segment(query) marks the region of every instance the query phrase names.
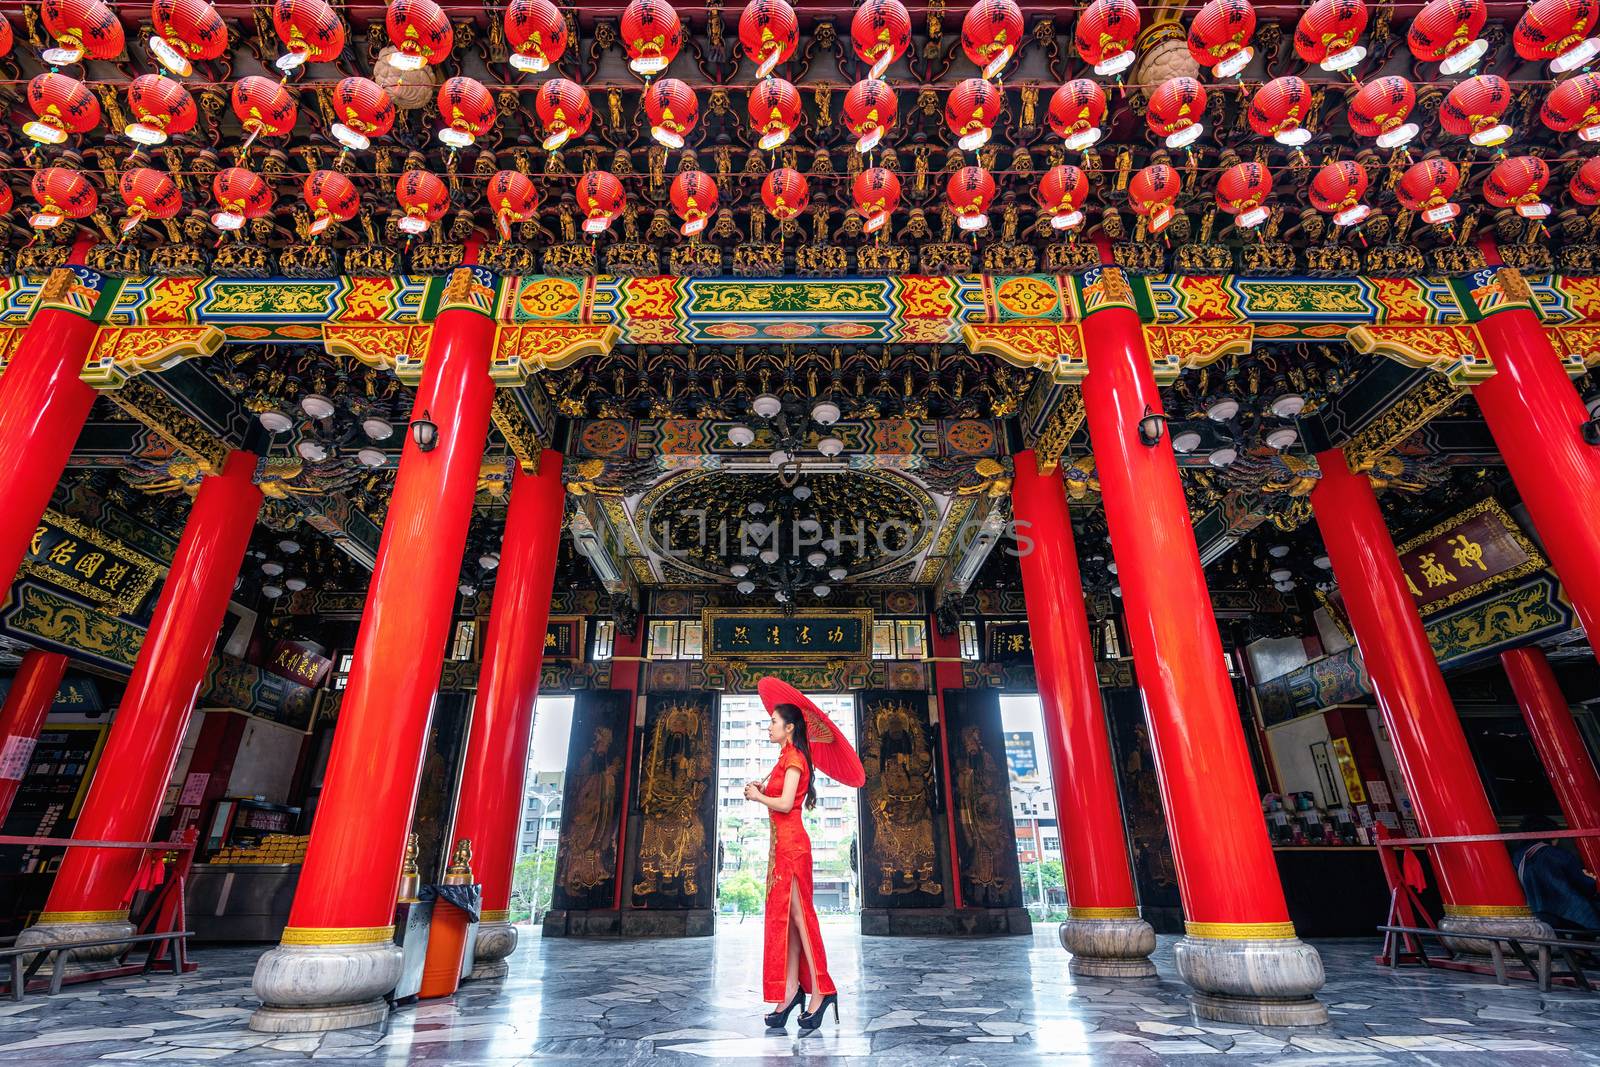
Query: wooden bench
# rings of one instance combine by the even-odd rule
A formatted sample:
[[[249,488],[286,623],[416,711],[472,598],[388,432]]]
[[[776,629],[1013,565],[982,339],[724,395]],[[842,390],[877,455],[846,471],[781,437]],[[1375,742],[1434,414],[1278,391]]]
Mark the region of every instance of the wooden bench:
[[[1541,991],[1549,991],[1553,981],[1568,981],[1586,991],[1594,991],[1576,955],[1585,952],[1600,952],[1600,940],[1590,937],[1553,938],[1504,936],[1474,932],[1469,934],[1448,933],[1432,927],[1385,925],[1377,928],[1387,935],[1388,965],[1391,969],[1399,968],[1402,942],[1406,938],[1433,937],[1441,943],[1447,955],[1442,959],[1429,956],[1419,939],[1416,952],[1406,955],[1429,967],[1443,966],[1452,969],[1462,969],[1448,943],[1450,939],[1480,941],[1488,943],[1493,971],[1498,984],[1508,984],[1506,949],[1510,951],[1538,984]],[[1565,963],[1566,973],[1554,972],[1553,961],[1557,955]]]
[[[47,960],[52,964],[47,994],[58,994],[67,978],[67,966],[74,952],[87,948],[120,945],[128,946],[114,956],[116,964],[100,971],[87,969],[72,976],[74,982],[128,974],[130,969],[121,963],[135,945],[148,944],[145,961],[137,973],[148,973],[157,967],[164,947],[171,953],[167,964],[175,975],[187,970],[186,940],[193,934],[189,931],[169,931],[149,934],[138,934],[86,941],[62,942],[0,949],[0,967],[10,966],[11,1000],[22,1001],[28,985]]]

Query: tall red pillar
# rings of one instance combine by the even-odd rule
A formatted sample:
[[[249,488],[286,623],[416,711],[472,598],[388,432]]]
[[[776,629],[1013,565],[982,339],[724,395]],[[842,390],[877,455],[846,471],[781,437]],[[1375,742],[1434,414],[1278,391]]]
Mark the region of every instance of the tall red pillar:
[[[0,739],[4,740],[0,754],[0,823],[4,822],[29,763],[41,729],[63,679],[69,660],[65,655],[34,649],[25,654],[0,711]]]
[[[435,446],[425,452],[408,431],[353,653],[353,668],[343,697],[321,797],[282,944],[259,959],[252,984],[263,1005],[250,1020],[251,1028],[274,1032],[304,1032],[365,1025],[381,1020],[388,1012],[383,996],[400,978],[401,952],[393,943],[395,902],[430,717],[442,668],[495,389],[488,372],[496,330],[491,299],[479,299],[483,273],[477,268],[458,268],[445,288],[445,307],[436,317],[411,417],[413,426],[426,415],[438,427]]]
[[[1073,954],[1068,967],[1074,975],[1105,977],[1144,977],[1156,973],[1148,958],[1156,945],[1152,928],[1139,917],[1110,745],[1100,694],[1069,509],[1059,471],[1040,475],[1034,451],[1016,453],[1012,498],[1024,592],[1063,853],[1069,910],[1059,932],[1064,946]]]
[[[247,451],[230,452],[220,475],[206,478],[199,488],[74,831],[77,840],[149,840],[261,506],[262,495],[254,480],[257,456]],[[136,849],[69,848],[36,925],[23,932],[17,944],[76,939],[87,940],[132,932],[127,909],[142,855]]]
[[[1163,410],[1130,285],[1117,268],[1107,266],[1082,279],[1088,310],[1082,325],[1088,371],[1082,393],[1125,610],[1185,912],[1187,937],[1175,947],[1178,970],[1194,989],[1196,1011],[1208,1018],[1285,1026],[1326,1022],[1326,1009],[1313,995],[1325,980],[1319,955],[1295,936],[1278,875],[1169,434],[1148,445],[1139,434],[1142,416]]]
[[[482,912],[476,940],[475,978],[499,977],[507,972],[505,960],[515,949],[518,935],[509,921],[509,903],[523,809],[524,787],[563,517],[564,493],[561,452],[544,450],[535,476],[514,471],[479,683],[468,738],[452,840],[472,841],[474,873],[483,889]]]
[[[949,845],[949,880],[954,908],[960,909],[964,907],[957,842],[956,805],[953,792],[954,778],[950,762],[951,742],[945,703],[946,690],[964,688],[964,682],[958,633],[942,633],[936,618],[929,619],[930,647],[933,654],[935,697],[939,711],[938,735],[940,739],[940,752],[943,801]]]
[[[1531,736],[1570,829],[1600,830],[1600,778],[1544,651],[1535,645],[1504,651],[1500,657],[1530,731]],[[1591,873],[1600,874],[1600,838],[1573,839]]]
[[[1330,449],[1316,455],[1323,475],[1311,495],[1314,514],[1405,783],[1425,836],[1496,834],[1498,830],[1464,734],[1368,478],[1352,472],[1341,449]],[[1440,926],[1455,932],[1498,930],[1527,933],[1536,926],[1503,843],[1437,845],[1431,850],[1447,915]]]

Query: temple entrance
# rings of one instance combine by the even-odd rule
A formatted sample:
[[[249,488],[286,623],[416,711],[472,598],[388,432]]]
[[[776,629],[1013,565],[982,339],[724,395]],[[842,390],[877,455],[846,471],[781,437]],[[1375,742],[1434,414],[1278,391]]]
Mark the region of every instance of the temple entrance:
[[[539,696],[522,800],[522,812],[510,902],[510,922],[539,924],[550,907],[555,879],[563,811],[563,801],[575,700],[571,695]]]

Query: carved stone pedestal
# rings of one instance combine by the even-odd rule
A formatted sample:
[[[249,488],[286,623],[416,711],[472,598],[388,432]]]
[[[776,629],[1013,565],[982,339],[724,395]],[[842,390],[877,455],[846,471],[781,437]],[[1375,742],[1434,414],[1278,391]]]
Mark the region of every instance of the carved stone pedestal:
[[[474,967],[468,976],[469,980],[488,979],[504,977],[509,969],[506,959],[515,951],[518,943],[518,931],[509,921],[483,921],[478,924],[475,941]]]
[[[257,962],[252,989],[263,1004],[248,1021],[252,1030],[277,1033],[304,1033],[373,1025],[384,1020],[390,1009],[384,996],[395,988],[402,972],[402,949],[388,941],[363,944],[308,945],[286,944],[271,950]]]
[[[1139,918],[1117,918],[1113,919],[1070,919],[1060,924],[1058,933],[1062,946],[1071,954],[1068,966],[1069,973],[1078,977],[1114,978],[1148,978],[1157,975],[1149,956],[1156,946],[1155,934],[1150,924]]]
[[[1212,939],[1189,935],[1175,945],[1175,961],[1181,977],[1194,989],[1191,1000],[1199,1017],[1217,1021],[1273,1026],[1314,1026],[1328,1022],[1327,1007],[1313,995],[1326,981],[1321,961],[1317,951],[1297,938],[1265,939]]]
[[[37,945],[52,945],[64,942],[82,942],[134,935],[135,927],[125,916],[119,919],[103,919],[92,921],[71,922],[43,921],[25,929],[18,935],[14,948],[26,948]],[[75,951],[74,958],[83,961],[103,961],[115,957],[121,948],[121,944],[109,944]]]
[[[1547,924],[1530,916],[1472,916],[1452,915],[1447,914],[1437,923],[1440,933],[1447,935],[1441,939],[1449,949],[1460,954],[1486,956],[1491,955],[1491,942],[1482,938],[1487,935],[1504,937],[1551,938],[1555,935]]]

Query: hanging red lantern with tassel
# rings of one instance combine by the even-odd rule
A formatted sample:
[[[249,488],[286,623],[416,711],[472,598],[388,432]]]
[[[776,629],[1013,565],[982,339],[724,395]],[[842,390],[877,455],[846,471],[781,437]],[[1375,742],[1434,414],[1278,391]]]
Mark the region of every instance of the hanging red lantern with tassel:
[[[795,52],[798,41],[798,23],[795,11],[785,0],[751,0],[741,14],[739,22],[739,37],[745,53],[757,66],[755,77],[766,78],[778,64],[788,61]]]
[[[1176,169],[1166,164],[1153,164],[1138,171],[1129,182],[1128,189],[1129,202],[1135,213],[1147,219],[1147,228],[1152,235],[1159,234],[1170,225],[1175,217],[1174,204],[1182,189],[1182,180]]]
[[[1134,0],[1095,0],[1078,19],[1075,36],[1078,53],[1100,76],[1115,76],[1128,69],[1136,59],[1135,42],[1140,30],[1140,12]]]
[[[748,98],[748,111],[751,122],[759,136],[758,143],[762,150],[772,150],[785,143],[798,125],[801,114],[801,102],[798,92],[790,82],[777,78],[766,78],[752,88]]]
[[[1187,147],[1204,133],[1203,119],[1207,101],[1206,91],[1197,80],[1187,77],[1175,77],[1167,80],[1157,87],[1148,100],[1147,121],[1151,131],[1164,138],[1165,146],[1173,149]]]
[[[946,123],[956,136],[958,145],[962,150],[971,151],[981,147],[989,141],[1003,104],[1002,93],[995,85],[981,78],[966,78],[959,83],[950,91],[945,112]]]
[[[577,191],[577,203],[584,216],[583,229],[585,233],[594,236],[606,231],[625,208],[625,196],[621,183],[614,175],[604,171],[588,171],[579,181]]]
[[[1416,103],[1415,88],[1408,79],[1397,76],[1384,76],[1364,84],[1349,105],[1347,116],[1352,128],[1358,135],[1375,139],[1378,146],[1386,149],[1402,147],[1416,137],[1419,131],[1417,125],[1407,120]]]
[[[1512,101],[1512,90],[1506,80],[1495,75],[1480,74],[1456,84],[1447,95],[1439,113],[1441,126],[1447,133],[1467,137],[1473,145],[1491,147],[1505,142],[1514,132],[1511,126],[1502,121],[1502,116]]]
[[[803,175],[791,168],[779,168],[768,173],[762,184],[762,199],[767,210],[776,220],[786,221],[799,215],[809,203],[809,183]]]
[[[1256,13],[1249,0],[1210,0],[1201,9],[1192,23],[1187,41],[1190,54],[1201,67],[1212,70],[1217,77],[1228,78],[1241,73],[1255,55],[1250,43],[1256,24]]]
[[[1014,55],[1022,40],[1025,28],[1023,13],[1014,0],[979,0],[967,12],[963,20],[961,38],[963,49],[969,60],[979,67],[984,78],[991,79],[999,75]]]
[[[227,47],[228,37],[226,26],[219,14],[208,0],[153,0],[151,11],[153,34],[148,42],[151,53],[166,70],[180,77],[188,77],[192,72],[194,62],[208,62],[219,58]]]
[[[665,0],[631,0],[622,13],[620,35],[627,55],[629,68],[635,73],[647,77],[664,71],[679,52],[684,37],[681,22],[676,10]]]
[[[396,186],[396,198],[404,214],[397,222],[397,227],[404,233],[414,236],[424,233],[445,214],[449,205],[449,191],[444,182],[431,172],[423,170],[410,170],[403,173]]]
[[[176,81],[159,74],[145,74],[132,80],[127,87],[128,108],[134,121],[123,128],[123,134],[138,145],[161,145],[171,136],[181,135],[194,127],[198,118],[197,107],[187,89]]]
[[[1088,79],[1075,79],[1060,86],[1052,96],[1047,114],[1052,130],[1064,140],[1067,148],[1076,151],[1083,151],[1097,143],[1103,135],[1102,127],[1107,111],[1107,105],[1103,89],[1098,83]]]
[[[709,174],[698,170],[680,171],[674,178],[669,189],[669,198],[675,212],[682,221],[679,232],[686,237],[698,236],[705,229],[718,204],[718,190],[714,180]]]
[[[123,236],[128,235],[147,219],[166,220],[175,217],[182,206],[182,195],[176,184],[168,174],[150,168],[140,167],[125,172],[119,181],[118,192],[128,212],[118,229]]]
[[[1309,113],[1312,97],[1309,85],[1301,78],[1290,75],[1274,79],[1257,90],[1248,109],[1248,120],[1251,127],[1258,135],[1274,139],[1277,143],[1292,147],[1303,146],[1311,140],[1312,132],[1302,126]]]
[[[212,189],[217,211],[211,215],[212,224],[222,231],[238,231],[247,221],[269,215],[273,205],[273,197],[269,184],[259,175],[245,168],[232,167],[218,171],[213,179]]]
[[[1520,156],[1503,160],[1494,167],[1484,181],[1482,191],[1486,202],[1497,208],[1511,208],[1522,218],[1543,219],[1551,213],[1550,205],[1542,201],[1542,194],[1550,178],[1549,168],[1544,161],[1532,156]]]
[[[434,0],[390,0],[385,19],[388,34],[397,51],[389,57],[389,63],[398,70],[418,70],[425,66],[438,64],[448,56],[453,44],[453,29],[447,15]]]
[[[14,45],[14,32],[9,21],[4,15],[0,15],[0,58],[10,54]],[[0,192],[3,192],[4,207],[0,209],[0,215],[8,212],[12,204],[11,194],[8,187],[0,187]]]
[[[307,176],[302,187],[303,200],[314,216],[308,230],[313,237],[324,233],[334,222],[345,222],[355,217],[360,207],[359,195],[352,181],[342,172],[331,170],[316,170]]]
[[[1455,165],[1440,157],[1434,157],[1414,164],[1404,172],[1396,187],[1397,198],[1407,209],[1419,213],[1425,223],[1432,224],[1449,223],[1460,214],[1461,208],[1450,199],[1460,185],[1460,175]]]
[[[332,135],[347,149],[364,150],[370,147],[372,139],[384,137],[391,131],[396,118],[396,110],[388,93],[374,81],[363,77],[348,77],[336,84],[331,95],[331,106],[338,120],[331,127]]]
[[[440,141],[452,149],[460,149],[468,146],[491,129],[497,117],[492,94],[480,81],[466,77],[452,77],[442,83],[437,98],[437,105],[441,120],[446,124],[438,133]]]
[[[1221,209],[1235,216],[1235,224],[1244,228],[1253,228],[1260,225],[1270,217],[1270,211],[1264,206],[1273,189],[1271,174],[1267,167],[1255,162],[1235,164],[1220,177],[1216,192],[1216,202]]]
[[[297,108],[288,90],[282,82],[258,75],[248,75],[234,84],[231,97],[232,109],[252,142],[256,136],[279,137],[289,134],[296,122]]]
[[[898,102],[896,93],[887,83],[876,79],[866,79],[853,84],[846,94],[843,103],[843,117],[845,126],[856,138],[856,151],[866,153],[878,145],[896,118]]]
[[[1332,215],[1335,226],[1344,227],[1357,225],[1371,215],[1371,208],[1362,202],[1370,183],[1364,167],[1352,161],[1340,161],[1327,164],[1318,171],[1312,180],[1309,193],[1310,202],[1318,211]]]
[[[1044,174],[1037,189],[1037,198],[1041,213],[1050,220],[1051,228],[1058,230],[1072,230],[1082,225],[1084,218],[1081,208],[1086,201],[1089,190],[1088,178],[1080,168],[1069,165],[1057,165]]]
[[[1308,63],[1315,63],[1325,71],[1338,72],[1350,69],[1366,57],[1367,49],[1358,42],[1368,23],[1369,13],[1363,0],[1316,0],[1302,16],[1295,30],[1294,42],[1297,53]]]
[[[892,171],[882,167],[873,167],[860,172],[853,182],[852,191],[855,208],[864,220],[863,231],[868,234],[874,233],[887,224],[899,203],[902,188],[898,178]]]
[[[119,19],[109,6],[99,0],[43,0],[40,11],[44,28],[57,43],[41,53],[41,59],[52,67],[76,64],[84,59],[113,60],[124,51],[125,43],[124,33]]]
[[[509,61],[514,68],[529,73],[542,73],[560,60],[568,43],[567,25],[556,6],[548,0],[511,0],[505,11],[503,20],[507,41],[512,50]]]
[[[36,172],[31,182],[31,190],[39,209],[30,215],[29,222],[33,229],[51,229],[68,219],[81,219],[93,213],[98,205],[98,196],[93,185],[82,172],[52,166]]]
[[[574,138],[583,136],[588,130],[592,121],[592,108],[586,89],[573,81],[563,78],[556,78],[545,82],[539,88],[535,102],[536,113],[546,133],[541,146],[547,151],[555,151]]]
[[[1588,142],[1600,139],[1600,74],[1589,72],[1559,83],[1550,92],[1541,111],[1541,120],[1549,128],[1559,133],[1566,133],[1576,129],[1581,139]]]
[[[1484,28],[1488,13],[1486,0],[1429,0],[1413,19],[1408,32],[1408,44],[1415,58],[1421,62],[1438,62],[1442,75],[1451,76],[1467,71],[1480,60],[1487,50],[1488,42],[1478,36]]]
[[[345,38],[344,27],[339,17],[325,0],[274,0],[272,14],[274,28],[288,50],[273,63],[285,75],[308,63],[333,62],[343,50]]]
[[[13,193],[8,185],[0,184],[0,215],[7,215],[12,209],[14,205]]]
[[[989,221],[987,212],[993,201],[996,189],[993,177],[987,170],[976,166],[966,166],[952,173],[946,183],[946,200],[957,216],[957,224],[963,231],[975,232],[988,226]]]
[[[1600,19],[1600,0],[1536,0],[1526,10],[1514,31],[1513,42],[1516,53],[1525,60],[1548,62],[1551,72],[1562,73],[1585,66],[1600,54],[1600,37],[1595,36]]]
[[[1600,156],[1588,158],[1573,176],[1569,184],[1568,190],[1573,200],[1581,206],[1592,207],[1600,205]]]
[[[869,78],[879,78],[905,52],[910,43],[911,19],[901,0],[867,0],[856,8],[852,21],[852,43],[857,56],[870,65]]]
[[[652,136],[655,140],[669,148],[682,148],[687,135],[698,122],[698,101],[693,89],[684,82],[675,78],[662,78],[650,84],[643,93],[643,101]]]
[[[525,222],[534,217],[539,201],[537,190],[531,178],[517,170],[501,170],[492,175],[485,193],[485,198],[495,218],[496,226],[502,240],[511,240],[511,224]]]
[[[71,135],[87,133],[100,123],[101,108],[93,93],[78,79],[56,72],[45,72],[34,77],[27,86],[26,99],[36,118],[22,126],[24,134],[39,144],[60,145]]]

